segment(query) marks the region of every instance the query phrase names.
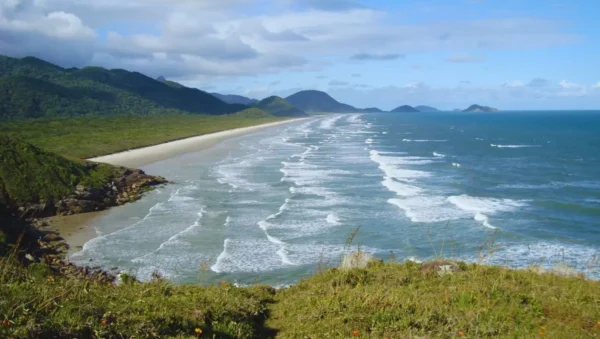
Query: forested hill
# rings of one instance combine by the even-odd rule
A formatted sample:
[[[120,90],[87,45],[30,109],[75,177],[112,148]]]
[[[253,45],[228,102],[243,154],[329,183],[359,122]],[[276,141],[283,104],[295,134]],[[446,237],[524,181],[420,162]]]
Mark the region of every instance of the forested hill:
[[[58,116],[99,115],[108,115],[127,114],[142,115],[176,113],[210,114],[214,115],[234,113],[246,109],[247,106],[239,104],[228,104],[201,90],[185,87],[172,86],[165,82],[148,77],[140,73],[117,69],[109,70],[98,67],[72,68],[66,69],[33,57],[26,57],[21,59],[0,56],[0,120]]]
[[[303,111],[290,104],[289,102],[282,98],[277,96],[272,96],[250,105],[264,111],[274,116],[306,116],[307,114]]]
[[[287,97],[285,100],[294,106],[306,112],[319,112],[342,113],[352,113],[359,112],[359,110],[352,106],[338,102],[328,94],[324,92],[315,90],[304,90]]]

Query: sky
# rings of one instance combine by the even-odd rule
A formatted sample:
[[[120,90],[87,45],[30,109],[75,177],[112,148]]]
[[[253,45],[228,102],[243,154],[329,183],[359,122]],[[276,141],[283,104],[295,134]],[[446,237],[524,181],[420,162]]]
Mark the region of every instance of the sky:
[[[35,56],[65,67],[99,66],[137,71],[152,77],[159,76],[210,92],[238,94],[260,99],[273,95],[286,96],[305,89],[324,90],[339,101],[359,107],[377,107],[388,110],[401,105],[428,105],[447,110],[466,107],[475,103],[507,110],[534,109],[600,109],[600,0],[370,0],[54,0],[0,0],[0,53],[14,57]]]

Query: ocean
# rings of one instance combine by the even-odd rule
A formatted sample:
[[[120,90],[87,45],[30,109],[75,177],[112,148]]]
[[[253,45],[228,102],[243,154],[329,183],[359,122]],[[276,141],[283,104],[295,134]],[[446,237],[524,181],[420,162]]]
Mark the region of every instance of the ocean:
[[[555,112],[340,114],[316,117],[229,140],[209,150],[184,155],[144,167],[145,172],[163,176],[175,182],[150,193],[138,202],[112,209],[91,223],[99,235],[70,258],[75,263],[132,273],[145,281],[155,271],[177,283],[209,283],[225,280],[243,285],[257,283],[286,286],[311,275],[320,267],[338,265],[343,255],[358,248],[386,260],[423,261],[441,255],[467,261],[521,268],[536,265],[550,268],[561,262],[582,271],[590,278],[600,279],[600,112]]]

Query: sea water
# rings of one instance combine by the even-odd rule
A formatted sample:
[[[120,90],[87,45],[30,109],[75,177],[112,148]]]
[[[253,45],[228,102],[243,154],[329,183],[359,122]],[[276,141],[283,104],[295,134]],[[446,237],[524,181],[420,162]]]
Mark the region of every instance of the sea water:
[[[441,255],[468,261],[503,265],[516,268],[537,265],[548,267],[563,263],[580,270],[591,278],[600,278],[600,112],[506,112],[502,113],[341,114],[316,117],[229,140],[207,151],[188,154],[144,167],[148,173],[164,176],[175,182],[147,195],[141,201],[113,209],[92,223],[99,235],[70,258],[76,263],[132,273],[147,280],[154,271],[178,283],[203,283],[226,280],[243,284],[266,283],[278,286],[291,284],[314,273],[318,266],[338,266],[343,254],[359,249],[385,259],[422,261]],[[347,239],[359,227],[358,232],[349,246]]]

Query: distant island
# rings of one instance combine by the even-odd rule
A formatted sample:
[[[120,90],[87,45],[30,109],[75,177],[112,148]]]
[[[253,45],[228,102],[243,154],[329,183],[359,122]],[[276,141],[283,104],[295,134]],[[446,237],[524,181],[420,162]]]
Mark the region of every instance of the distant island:
[[[391,112],[403,112],[401,113],[408,112],[420,112],[419,110],[411,106],[407,105],[402,105],[392,110]]]
[[[430,106],[420,105],[418,106],[417,106],[414,108],[421,112],[438,112],[441,111],[435,108]]]
[[[499,109],[490,107],[488,106],[482,106],[475,104],[473,104],[466,109],[461,112],[499,112]]]

